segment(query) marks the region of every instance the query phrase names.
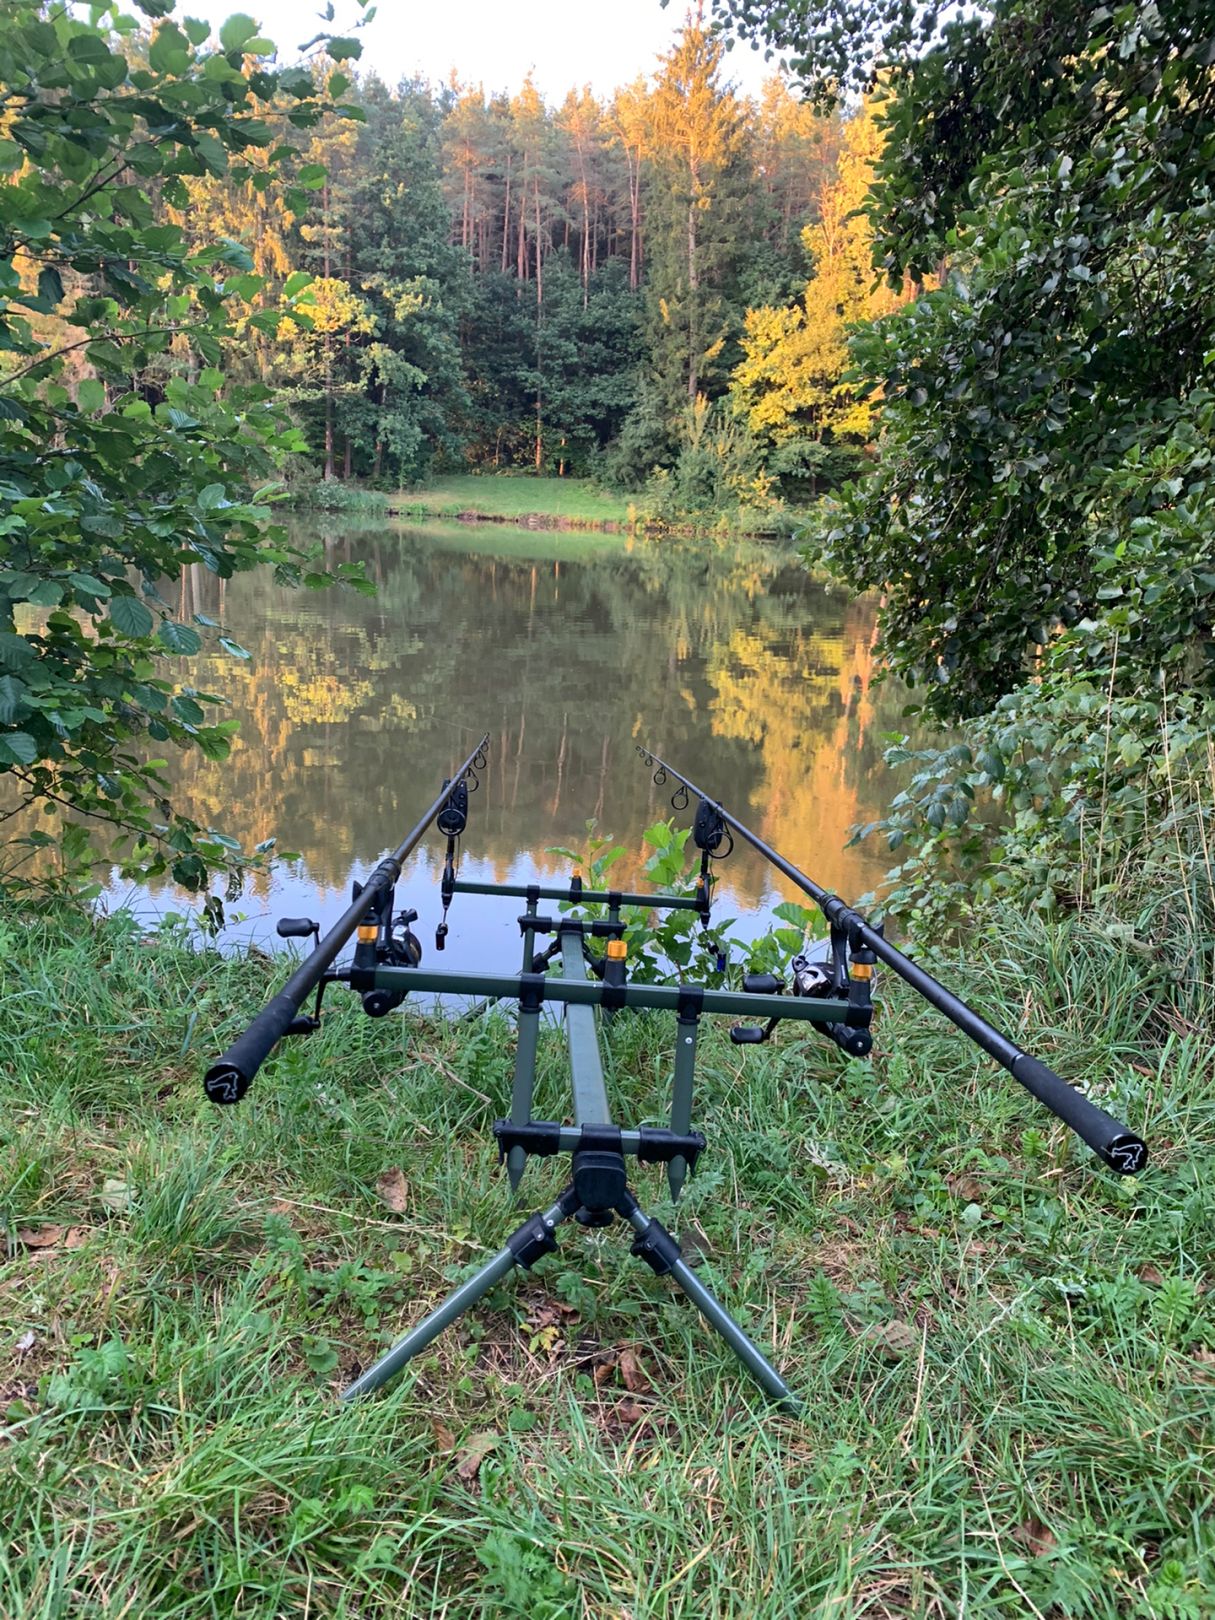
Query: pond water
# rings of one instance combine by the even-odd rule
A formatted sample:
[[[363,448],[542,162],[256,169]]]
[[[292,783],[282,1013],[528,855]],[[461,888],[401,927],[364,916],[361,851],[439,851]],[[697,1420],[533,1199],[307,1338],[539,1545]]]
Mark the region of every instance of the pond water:
[[[616,884],[643,884],[644,828],[675,811],[634,752],[639,740],[677,765],[821,882],[852,900],[873,887],[890,861],[880,846],[845,849],[849,827],[877,816],[890,791],[881,762],[886,732],[899,729],[902,693],[874,682],[875,606],[814,581],[789,553],[747,542],[677,543],[488,527],[417,527],[344,522],[323,533],[330,561],[363,560],[378,595],[284,590],[263,572],[224,583],[196,567],[180,581],[180,616],[209,613],[253,655],[247,664],[219,652],[195,660],[197,686],[227,694],[241,729],[227,763],[182,756],[173,773],[182,809],[249,846],[272,836],[295,857],[245,889],[226,939],[272,946],[277,916],[306,913],[328,926],[347,905],[351,885],[399,841],[483,731],[491,743],[463,842],[461,877],[517,881],[569,872],[552,845],[582,846],[590,819],[629,851],[612,872]],[[512,969],[518,960],[517,902],[458,896],[451,910],[447,965]],[[772,904],[793,894],[753,852],[741,846],[719,866],[718,916],[737,916],[744,937],[764,930]],[[429,954],[439,913],[438,875],[444,841],[432,832],[406,869],[397,898],[421,912],[416,928]],[[107,897],[148,911],[173,909],[173,895],[139,896],[116,886]]]

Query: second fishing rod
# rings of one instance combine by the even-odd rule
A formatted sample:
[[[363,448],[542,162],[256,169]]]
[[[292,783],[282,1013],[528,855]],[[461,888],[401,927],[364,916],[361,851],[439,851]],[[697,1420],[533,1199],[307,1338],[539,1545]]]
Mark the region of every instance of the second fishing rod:
[[[349,908],[300,965],[279,992],[205,1074],[205,1088],[212,1101],[221,1104],[237,1103],[245,1094],[261,1066],[282,1036],[317,1026],[318,1016],[301,1018],[301,1007],[311,991],[323,985],[336,956],[357,930],[360,944],[376,960],[376,940],[382,944],[393,935],[392,896],[406,859],[436,821],[444,831],[443,814],[462,793],[467,804],[467,782],[474,771],[484,765],[489,738],[487,733],[447,780],[438,796],[397,846],[376,868],[365,884],[358,884]],[[283,919],[278,930],[282,937],[319,937],[319,927],[306,919]],[[364,1003],[367,1011],[377,1014],[382,1008]],[[406,927],[416,914],[409,913],[403,920]]]
[[[868,923],[862,915],[804,873],[690,779],[642,744],[635,749],[660,785],[669,776],[701,801],[700,816],[718,817],[723,825],[751,846],[817,905],[836,936],[846,940],[849,949],[871,952],[1011,1074],[1028,1091],[1086,1142],[1110,1168],[1121,1174],[1137,1174],[1147,1165],[1147,1145],[1128,1127],[1101,1109],[1039,1060],[1022,1049],[886,939],[881,929]]]

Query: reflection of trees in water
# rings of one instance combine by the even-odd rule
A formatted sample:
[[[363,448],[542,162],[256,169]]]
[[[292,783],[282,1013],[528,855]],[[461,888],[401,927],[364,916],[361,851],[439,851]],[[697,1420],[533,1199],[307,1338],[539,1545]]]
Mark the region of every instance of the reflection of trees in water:
[[[231,757],[222,767],[185,755],[174,766],[184,809],[250,843],[271,836],[303,855],[315,880],[331,883],[356,863],[371,863],[400,833],[481,729],[491,732],[490,766],[476,795],[470,846],[504,870],[518,855],[581,840],[589,816],[632,845],[667,804],[669,793],[653,786],[632,750],[638,737],[685,765],[778,845],[800,854],[819,877],[847,891],[872,882],[876,859],[841,854],[848,825],[873,815],[882,795],[871,786],[879,754],[872,677],[873,606],[831,593],[774,555],[641,544],[574,560],[481,555],[407,531],[327,541],[332,558],[362,557],[378,586],[377,597],[284,591],[259,574],[236,578],[225,585],[224,625],[254,656],[246,665],[219,654],[198,659],[197,684],[227,695],[242,727]],[[181,587],[189,610],[219,615],[221,582],[195,569]],[[741,851],[730,862],[731,887],[754,899],[769,885],[759,862]],[[896,717],[899,696],[877,693],[877,702]]]

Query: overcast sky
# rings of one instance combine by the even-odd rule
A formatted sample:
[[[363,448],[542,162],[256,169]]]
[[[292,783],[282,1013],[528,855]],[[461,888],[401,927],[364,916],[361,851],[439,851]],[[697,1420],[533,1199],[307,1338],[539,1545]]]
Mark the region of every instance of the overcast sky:
[[[463,83],[483,83],[487,91],[518,89],[530,68],[547,99],[560,99],[568,88],[588,84],[601,96],[643,74],[649,75],[688,15],[687,0],[673,0],[664,10],[658,0],[403,0],[381,0],[374,20],[358,34],[364,44],[360,68],[372,68],[391,85],[404,76],[422,75],[434,82],[446,82],[454,68]],[[200,17],[217,24],[236,10],[253,16],[288,60],[302,43],[325,26],[332,32],[344,32],[358,11],[348,0],[335,0],[334,23],[326,25],[318,19],[319,0],[178,0],[176,14]],[[754,93],[768,70],[761,55],[740,44],[727,56],[726,73],[744,93]]]

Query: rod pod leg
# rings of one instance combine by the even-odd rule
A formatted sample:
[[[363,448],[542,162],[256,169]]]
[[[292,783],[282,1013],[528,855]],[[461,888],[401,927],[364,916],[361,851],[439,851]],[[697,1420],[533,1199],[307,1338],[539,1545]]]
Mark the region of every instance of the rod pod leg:
[[[487,1294],[518,1265],[527,1269],[545,1253],[553,1252],[557,1246],[553,1235],[555,1228],[572,1215],[581,1203],[570,1187],[549,1210],[532,1216],[508,1238],[506,1245],[479,1271],[454,1291],[402,1339],[342,1392],[342,1401],[350,1401],[372,1392],[387,1382],[449,1326]]]
[[[617,1208],[637,1234],[632,1252],[646,1261],[657,1275],[669,1275],[696,1307],[709,1325],[721,1336],[779,1409],[793,1415],[800,1414],[801,1404],[778,1372],[682,1258],[677,1241],[659,1222],[645,1215],[629,1193]]]

